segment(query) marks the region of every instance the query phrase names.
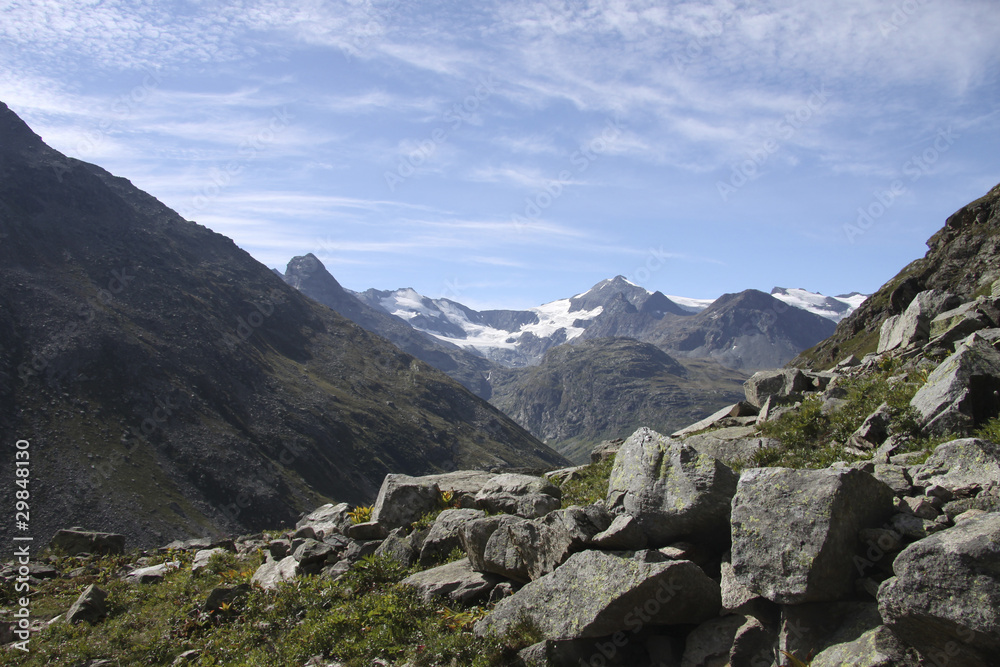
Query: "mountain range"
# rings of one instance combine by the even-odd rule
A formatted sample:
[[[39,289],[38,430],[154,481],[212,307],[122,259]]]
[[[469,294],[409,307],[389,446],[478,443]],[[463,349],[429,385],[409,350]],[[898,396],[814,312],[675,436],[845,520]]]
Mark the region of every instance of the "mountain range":
[[[419,474],[467,468],[554,467],[567,461],[450,377],[293,289],[225,237],[182,217],[126,180],[52,150],[4,104],[0,103],[0,435],[4,442],[29,441],[31,460],[31,530],[42,540],[66,525],[90,525],[125,533],[140,544],[161,544],[173,537],[238,532],[282,524],[326,501],[370,502],[387,472]],[[13,476],[14,447],[0,449],[0,466]]]

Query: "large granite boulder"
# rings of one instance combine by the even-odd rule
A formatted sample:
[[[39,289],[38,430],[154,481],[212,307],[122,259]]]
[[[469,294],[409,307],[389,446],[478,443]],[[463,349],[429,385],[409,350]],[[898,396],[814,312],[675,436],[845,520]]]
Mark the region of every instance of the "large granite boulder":
[[[952,491],[976,485],[986,487],[991,483],[1000,484],[1000,444],[974,438],[967,438],[950,441],[939,445],[925,463],[916,468],[914,482],[924,487],[936,485]]]
[[[256,584],[266,590],[273,590],[281,583],[293,580],[300,572],[299,562],[293,556],[289,555],[280,560],[268,560],[260,565],[251,579],[251,584]]]
[[[461,539],[460,535],[462,527],[471,522],[485,517],[485,513],[481,510],[465,509],[448,509],[439,514],[422,543],[419,556],[421,564],[426,565],[442,560],[447,556],[457,547],[461,548]]]
[[[511,515],[500,515],[487,517],[469,522],[463,525],[460,531],[460,540],[473,568],[477,571],[494,573],[519,582],[526,582],[530,580],[526,564],[512,536],[510,528],[529,522],[528,519]]]
[[[623,444],[616,458],[610,477],[606,505],[613,514],[627,514],[636,518],[651,546],[664,546],[681,538],[718,543],[728,542],[731,501],[739,478],[729,467],[716,459],[700,453],[691,447],[646,428],[640,428]]]
[[[879,354],[899,349],[905,349],[922,345],[930,339],[930,323],[938,314],[960,305],[960,299],[952,294],[938,290],[927,290],[916,295],[902,314],[891,316],[884,321],[880,331],[880,336],[877,350]]]
[[[717,615],[721,604],[718,584],[712,580],[697,566],[689,561],[645,562],[654,559],[634,558],[595,551],[584,551],[573,555],[553,572],[529,583],[513,595],[499,602],[491,614],[476,624],[475,633],[481,636],[491,633],[501,635],[523,619],[531,621],[547,640],[564,640],[607,636],[619,632],[637,633],[649,625],[698,624]]]
[[[350,506],[347,502],[337,504],[324,504],[297,522],[295,529],[312,528],[316,539],[322,540],[326,536],[334,534],[345,534],[352,521],[349,516]]]
[[[429,601],[435,597],[443,597],[462,604],[471,604],[484,600],[490,592],[502,579],[498,576],[473,570],[470,561],[466,558],[433,568],[418,572],[404,579],[401,583],[418,589],[423,597]]]
[[[769,397],[779,399],[792,400],[805,392],[814,391],[816,387],[814,378],[799,368],[758,371],[744,383],[744,389],[747,402],[758,408],[762,407]]]
[[[371,523],[376,524],[386,530],[408,526],[419,519],[425,514],[437,508],[440,496],[439,488],[436,482],[422,478],[399,474],[389,474],[384,479],[374,506]]]
[[[819,653],[809,662],[810,667],[842,667],[847,664],[853,667],[918,667],[919,659],[885,626],[879,626],[866,632],[853,641],[832,645]]]
[[[494,477],[485,484],[476,496],[477,506],[489,512],[499,512],[529,518],[538,518],[560,507],[561,489],[546,478],[513,473],[504,473]]]
[[[878,590],[879,610],[886,625],[905,643],[916,648],[932,660],[942,655],[948,658],[948,663],[965,667],[985,667],[996,664],[1000,651],[1000,513],[988,513],[963,521],[954,527],[913,543],[898,555],[893,563],[896,576],[884,582]]]
[[[554,570],[568,559],[570,555],[590,544],[593,537],[610,526],[611,518],[603,507],[592,505],[585,507],[573,507],[563,510],[556,510],[539,519],[512,524],[508,529],[514,547],[525,564],[530,579],[537,579]]]
[[[92,584],[84,590],[66,613],[66,621],[72,624],[83,622],[94,624],[98,622],[108,614],[106,601],[108,593]]]
[[[90,531],[79,528],[70,528],[57,531],[50,542],[50,547],[72,556],[84,553],[95,555],[112,555],[124,553],[125,539],[124,535],[109,533]]]
[[[750,590],[776,603],[789,604],[840,599],[852,595],[857,571],[854,559],[860,553],[859,531],[880,526],[893,515],[893,490],[867,472],[851,469],[797,470],[782,468],[759,468],[743,471],[732,505],[732,568],[737,581]]]
[[[974,333],[957,346],[955,352],[941,363],[928,377],[927,381],[912,398],[910,405],[918,412],[918,420],[925,432],[932,434],[963,433],[1000,414],[1000,353],[987,340]]]

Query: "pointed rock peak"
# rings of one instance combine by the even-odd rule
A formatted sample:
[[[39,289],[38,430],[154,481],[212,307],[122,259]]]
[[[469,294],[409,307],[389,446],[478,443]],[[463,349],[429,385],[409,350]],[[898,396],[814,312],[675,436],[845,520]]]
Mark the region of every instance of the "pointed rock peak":
[[[322,263],[315,255],[309,253],[305,255],[293,257],[288,263],[285,273],[283,277],[286,283],[309,294],[310,290],[306,286],[311,283],[318,287],[343,289]]]
[[[43,143],[41,137],[34,133],[24,121],[4,103],[0,101],[0,151],[19,150],[32,145],[39,145]]]

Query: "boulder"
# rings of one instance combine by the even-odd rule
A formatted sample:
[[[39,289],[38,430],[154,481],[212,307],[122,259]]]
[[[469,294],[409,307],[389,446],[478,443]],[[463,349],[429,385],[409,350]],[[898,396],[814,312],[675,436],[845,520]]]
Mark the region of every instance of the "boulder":
[[[995,664],[1000,650],[1000,513],[990,513],[971,518],[953,527],[911,544],[898,555],[894,562],[895,577],[886,580],[878,590],[879,610],[886,625],[906,644],[915,648],[932,660],[941,655],[964,667],[984,667]]]
[[[468,558],[460,560],[416,573],[405,579],[400,583],[417,588],[425,600],[429,601],[435,597],[444,597],[461,604],[471,604],[487,599],[492,588],[502,580],[499,576],[473,570]]]
[[[361,541],[380,540],[386,538],[392,529],[385,527],[387,526],[374,521],[369,521],[350,525],[347,529],[346,534],[350,539]]]
[[[485,517],[485,513],[481,510],[465,509],[450,509],[442,512],[436,519],[422,543],[419,555],[421,565],[428,565],[442,560],[450,554],[453,549],[461,547],[460,533],[463,526],[472,521]]]
[[[928,434],[941,434],[966,432],[993,417],[1000,415],[1000,352],[977,334],[973,334],[957,346],[955,353],[943,361],[928,377],[927,381],[915,394],[910,404],[917,411],[919,424]]]
[[[279,561],[268,560],[261,564],[251,579],[251,584],[256,584],[266,590],[272,590],[277,587],[280,583],[293,580],[299,573],[299,562],[292,556],[288,556]]]
[[[309,527],[315,532],[314,538],[322,540],[326,536],[337,533],[344,535],[351,524],[349,514],[351,507],[347,502],[337,504],[324,504],[300,520],[296,524],[297,529]]]
[[[530,580],[526,565],[512,538],[509,527],[528,522],[528,519],[511,515],[489,516],[467,523],[461,528],[460,537],[461,543],[469,558],[472,568],[481,572],[491,572],[522,583]]]
[[[167,573],[180,567],[180,561],[171,561],[152,566],[135,569],[126,575],[125,579],[131,582],[144,584],[161,582]]]
[[[767,371],[758,371],[744,383],[745,394],[747,402],[756,407],[761,408],[769,397],[791,401],[803,393],[815,390],[814,379],[801,370],[793,368]]]
[[[856,575],[855,560],[861,546],[858,537],[861,529],[881,526],[893,514],[893,490],[866,472],[850,469],[798,470],[780,468],[759,468],[743,471],[732,505],[732,565],[736,579],[750,590],[776,603],[789,604],[840,599],[852,594]]]
[[[851,439],[859,438],[875,445],[880,445],[889,437],[889,427],[892,418],[889,405],[883,402],[872,414],[868,416],[859,428],[852,434]]]
[[[83,553],[98,555],[111,555],[124,553],[125,539],[124,535],[90,531],[79,528],[71,528],[57,531],[48,545],[53,549],[60,550],[68,555],[73,556]]]
[[[192,574],[196,574],[207,567],[212,557],[217,554],[223,555],[229,552],[222,548],[214,548],[202,550],[196,552],[192,563],[191,570]]]
[[[665,437],[647,428],[641,428],[626,440],[616,457],[610,478],[606,505],[613,514],[627,514],[635,517],[651,545],[664,546],[672,541],[689,537],[716,543],[728,542],[730,504],[738,479],[736,474],[725,464],[685,444]]]
[[[672,438],[681,438],[712,427],[723,425],[730,426],[733,418],[746,417],[757,417],[760,408],[746,401],[741,401],[736,404],[724,407],[707,417],[671,434]]]
[[[331,545],[313,539],[307,538],[295,547],[292,553],[292,557],[299,563],[300,571],[305,574],[315,574],[320,571],[328,558],[334,556],[337,550]]]
[[[886,463],[876,463],[871,473],[875,477],[890,487],[897,496],[901,496],[908,495],[913,488],[913,482],[909,474],[908,469],[904,466]]]
[[[389,474],[384,479],[374,506],[371,523],[375,523],[387,531],[396,528],[409,526],[427,513],[437,508],[440,495],[438,484],[423,478],[397,474]]]
[[[810,663],[810,667],[841,667],[848,665],[855,667],[918,667],[919,661],[905,645],[885,626],[879,626],[866,632],[853,641],[833,645],[820,652]]]
[[[523,561],[530,579],[537,579],[554,570],[569,558],[571,554],[581,550],[590,543],[593,537],[610,526],[611,518],[603,507],[592,505],[585,507],[572,507],[562,510],[556,510],[539,519],[512,524],[507,528],[511,542]]]
[[[492,633],[502,635],[523,619],[533,622],[546,640],[566,640],[613,635],[618,632],[638,632],[647,625],[696,624],[714,617],[720,609],[719,587],[699,567],[688,561],[641,562],[624,556],[595,551],[585,551],[575,554],[553,572],[529,583],[513,595],[500,601],[489,615],[476,624],[475,631],[480,637]]]
[[[741,613],[746,609],[748,604],[756,600],[763,599],[737,580],[731,563],[723,561],[720,566],[720,572],[721,576],[720,583],[721,600],[723,610],[736,613]]]
[[[452,496],[451,503],[461,508],[476,509],[475,497],[489,481],[496,477],[496,473],[476,470],[461,470],[452,472],[424,476],[417,478],[428,484],[436,484],[441,492],[450,492]]]
[[[874,602],[843,601],[831,603],[810,603],[798,605],[782,605],[777,648],[808,663],[810,657],[830,646],[854,641],[865,633],[881,624],[877,606]]]
[[[560,486],[569,481],[577,480],[583,478],[586,473],[589,469],[589,465],[580,465],[556,470],[544,473],[544,477],[553,483]]]
[[[396,528],[381,543],[374,552],[376,556],[386,556],[395,560],[405,567],[409,567],[416,563],[419,558],[421,545],[428,531],[415,531],[409,535],[405,528]]]
[[[623,439],[618,439],[602,441],[592,449],[590,456],[591,463],[599,463],[610,458],[614,458],[623,442]]]
[[[608,528],[594,536],[591,540],[591,545],[604,550],[637,550],[646,549],[648,541],[645,534],[637,518],[627,514],[615,516]]]
[[[952,294],[938,290],[927,290],[917,294],[903,313],[891,316],[884,321],[881,328],[877,352],[879,354],[899,349],[905,349],[922,345],[930,339],[930,321],[942,312],[958,306],[961,300]]]
[[[211,591],[203,604],[201,608],[203,612],[219,614],[229,609],[230,606],[243,599],[251,592],[251,585],[245,583],[234,586],[218,586]]]
[[[682,441],[701,453],[717,459],[727,464],[748,462],[755,452],[762,449],[776,447],[781,444],[777,439],[756,436],[757,428],[752,426],[746,427],[729,427],[687,437]]]
[[[1000,316],[995,299],[988,297],[981,297],[973,301],[967,302],[955,308],[938,314],[930,323],[930,338],[940,340],[944,337],[952,342],[956,342],[974,332],[984,329],[997,327],[1000,323],[997,318]]]
[[[66,613],[66,621],[72,624],[86,621],[90,624],[95,624],[107,615],[107,608],[106,604],[107,592],[92,584],[85,589]]]
[[[747,620],[745,616],[731,615],[708,620],[697,627],[688,634],[685,643],[685,648],[680,667],[717,667],[729,664],[730,655],[737,633]]]
[[[974,438],[964,438],[950,441],[939,445],[925,463],[918,467],[914,482],[923,487],[937,486],[946,489],[953,494],[955,490],[974,485],[984,486],[990,483],[1000,484],[1000,444]]]
[[[550,481],[542,477],[512,473],[505,473],[496,476],[486,483],[476,496],[476,504],[485,511],[511,514],[527,518],[538,518],[560,507],[561,490]]]

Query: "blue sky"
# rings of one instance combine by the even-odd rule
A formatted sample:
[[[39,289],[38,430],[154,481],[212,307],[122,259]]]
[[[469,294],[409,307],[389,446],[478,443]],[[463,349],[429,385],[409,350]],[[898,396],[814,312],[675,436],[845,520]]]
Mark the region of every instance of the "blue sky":
[[[283,270],[288,258],[312,251],[343,284],[351,289],[413,287],[426,295],[450,297],[475,307],[527,307],[582,291],[600,280],[620,273],[650,289],[702,299],[747,288],[800,287],[829,294],[874,290],[910,261],[924,254],[926,241],[953,211],[1000,183],[1000,39],[1000,4],[993,0],[682,2],[552,2],[294,1],[192,2],[0,0],[0,97],[54,148],[122,175],[186,216],[230,237],[260,261]]]

